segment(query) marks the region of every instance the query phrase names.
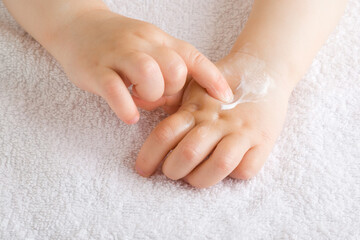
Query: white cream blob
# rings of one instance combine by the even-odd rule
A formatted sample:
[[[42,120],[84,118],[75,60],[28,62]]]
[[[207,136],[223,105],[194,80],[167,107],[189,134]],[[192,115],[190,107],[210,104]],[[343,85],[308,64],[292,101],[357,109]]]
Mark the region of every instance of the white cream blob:
[[[252,102],[256,102],[264,100],[266,96],[269,92],[271,88],[273,88],[275,84],[273,79],[267,74],[265,69],[265,65],[262,61],[250,56],[244,59],[232,66],[238,68],[233,71],[228,68],[224,67],[224,75],[239,79],[239,83],[233,91],[234,93],[234,100],[229,103],[221,103],[221,110],[228,110],[233,108],[242,103]],[[239,72],[239,69],[241,69],[240,73],[234,76],[234,72]]]

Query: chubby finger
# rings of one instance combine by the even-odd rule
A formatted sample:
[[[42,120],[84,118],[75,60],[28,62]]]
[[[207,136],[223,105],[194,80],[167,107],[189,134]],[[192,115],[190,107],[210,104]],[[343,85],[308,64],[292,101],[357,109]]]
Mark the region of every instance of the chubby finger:
[[[231,102],[233,99],[233,93],[229,85],[226,80],[217,67],[194,47],[190,44],[179,40],[175,40],[176,42],[174,48],[177,52],[183,59],[187,67],[189,73],[198,84],[207,90],[207,91],[211,96],[224,102]]]
[[[161,47],[163,48],[158,48],[153,51],[151,55],[157,62],[162,72],[165,83],[164,95],[169,96],[173,95],[181,91],[185,84],[187,76],[187,67],[185,63],[181,57],[173,50],[169,48]]]
[[[190,112],[184,111],[180,111],[170,116],[161,122],[159,124],[151,133],[143,145],[139,153],[135,164],[135,168],[138,173],[143,176],[146,177],[150,176],[156,169],[159,164],[163,160],[170,150],[172,150],[178,143],[191,129],[195,124],[195,120],[193,116]]]
[[[132,124],[136,123],[139,119],[139,113],[135,104],[126,86],[120,77],[117,73],[110,69],[103,69],[98,72],[96,88],[96,92],[105,99],[111,108],[119,118],[123,121],[128,124]]]
[[[135,52],[122,57],[116,58],[114,65],[117,71],[123,75],[133,84],[133,88],[138,92],[139,97],[146,101],[152,102],[157,100],[163,95],[164,91],[164,81],[161,70],[159,66],[155,60],[150,56],[144,53],[140,52]]]
[[[190,184],[196,187],[201,188],[208,187],[213,185],[221,181],[233,171],[237,166],[247,151],[250,147],[250,143],[249,139],[243,136],[236,134],[230,134],[223,138],[214,151],[210,157],[195,169],[190,174],[186,176],[186,181]]]
[[[221,138],[222,137],[222,133],[218,127],[214,124],[215,125],[201,125],[197,126],[190,131],[171,153],[167,158],[162,166],[162,170],[165,175],[171,179],[176,180],[182,178],[188,174],[209,155]]]
[[[270,144],[270,146],[266,145],[257,145],[249,150],[245,155],[239,165],[234,169],[230,175],[230,177],[237,179],[247,180],[255,176],[261,169],[269,155],[271,151],[272,147]]]

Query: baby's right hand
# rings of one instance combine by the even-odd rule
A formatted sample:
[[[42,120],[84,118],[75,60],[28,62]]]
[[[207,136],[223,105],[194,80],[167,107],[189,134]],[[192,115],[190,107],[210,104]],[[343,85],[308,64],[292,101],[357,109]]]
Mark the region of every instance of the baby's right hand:
[[[180,92],[184,86],[188,74],[192,76],[199,84],[206,89],[210,95],[223,101],[232,101],[232,92],[225,79],[215,65],[200,53],[191,45],[183,41],[173,38],[153,25],[148,23],[124,17],[106,10],[96,10],[79,16],[66,26],[60,29],[56,35],[51,52],[60,62],[71,81],[80,88],[102,96],[120,119],[129,124],[137,122],[139,118],[138,110],[127,88],[132,84],[137,96],[145,102],[153,102],[165,96],[171,96]]]

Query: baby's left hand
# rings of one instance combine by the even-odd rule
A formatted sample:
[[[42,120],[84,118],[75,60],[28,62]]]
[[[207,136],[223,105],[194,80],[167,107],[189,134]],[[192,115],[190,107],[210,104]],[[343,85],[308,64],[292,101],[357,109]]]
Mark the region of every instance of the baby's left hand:
[[[229,175],[234,178],[243,179],[248,179],[252,177],[259,171],[266,160],[282,127],[287,107],[287,103],[291,90],[287,88],[276,79],[274,79],[275,83],[271,90],[264,96],[253,101],[242,103],[231,109],[225,110],[221,102],[209,96],[196,82],[192,81],[186,89],[182,105],[178,111],[164,120],[152,131],[141,150],[136,161],[136,169],[140,175],[147,177],[151,175],[166,156],[162,168],[163,173],[172,180],[182,179],[196,187],[207,187],[215,184]],[[231,86],[235,86],[240,81],[239,76],[248,76],[244,72],[246,67],[254,68],[250,65],[257,61],[246,55],[227,56],[217,64]]]

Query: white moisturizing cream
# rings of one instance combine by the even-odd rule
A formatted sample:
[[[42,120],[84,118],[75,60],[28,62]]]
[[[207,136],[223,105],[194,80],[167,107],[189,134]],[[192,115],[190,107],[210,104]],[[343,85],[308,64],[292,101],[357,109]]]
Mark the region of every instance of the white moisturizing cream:
[[[265,64],[260,60],[250,56],[243,59],[237,61],[236,65],[231,65],[238,69],[234,69],[224,68],[224,76],[229,77],[235,78],[239,80],[239,82],[234,91],[234,100],[229,103],[222,103],[221,110],[228,110],[233,108],[242,103],[263,101],[270,90],[272,88],[275,86],[274,80],[266,73]],[[234,72],[238,72],[238,74],[234,75]]]

